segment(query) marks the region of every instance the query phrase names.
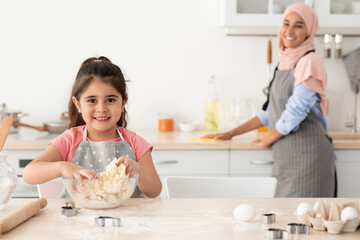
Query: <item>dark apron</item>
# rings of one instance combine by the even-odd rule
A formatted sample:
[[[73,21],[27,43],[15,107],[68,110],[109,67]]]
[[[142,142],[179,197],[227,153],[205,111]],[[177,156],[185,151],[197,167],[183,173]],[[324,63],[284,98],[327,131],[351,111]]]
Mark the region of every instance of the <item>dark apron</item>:
[[[272,170],[272,176],[277,178],[277,185],[275,197],[333,197],[335,190],[335,158],[333,145],[320,119],[314,112],[310,111],[308,115],[300,124],[298,131],[290,133],[277,141],[272,145],[274,162]],[[292,95],[294,86],[294,68],[287,70],[275,70],[274,78],[270,89],[269,106],[269,125],[270,131],[275,128],[275,125],[284,110],[290,96]]]

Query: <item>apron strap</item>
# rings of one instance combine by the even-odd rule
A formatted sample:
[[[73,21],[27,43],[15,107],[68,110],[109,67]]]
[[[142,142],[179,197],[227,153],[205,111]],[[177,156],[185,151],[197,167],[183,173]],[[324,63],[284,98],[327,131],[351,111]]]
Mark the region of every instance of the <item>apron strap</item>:
[[[269,103],[270,89],[275,77],[276,72],[278,69],[278,67],[279,63],[278,63],[274,71],[273,77],[269,84],[268,89],[267,99],[265,103],[263,104],[262,109],[263,110],[265,111],[267,108]],[[314,49],[307,51],[302,57],[303,57],[312,52],[315,52],[315,49]],[[301,56],[295,64],[293,68],[295,68],[300,58],[301,58]]]
[[[86,126],[85,126],[83,134],[83,141],[86,141],[87,135],[87,130]],[[122,140],[123,141],[125,141],[119,129],[116,127],[117,132]]]

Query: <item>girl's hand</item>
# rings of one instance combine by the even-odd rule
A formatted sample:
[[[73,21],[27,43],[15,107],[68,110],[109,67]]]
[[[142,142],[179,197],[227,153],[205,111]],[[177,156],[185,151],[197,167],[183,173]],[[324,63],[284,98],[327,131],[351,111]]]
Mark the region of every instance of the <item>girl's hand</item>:
[[[223,132],[225,133],[209,134],[202,137],[203,138],[209,138],[221,140],[229,140],[233,137],[232,136],[229,132]]]
[[[98,177],[95,172],[92,171],[84,168],[76,164],[68,162],[63,162],[63,164],[61,166],[61,170],[60,170],[63,177],[69,178],[88,179],[98,179]]]
[[[119,159],[118,164],[116,165],[124,164],[126,168],[126,174],[130,177],[132,177],[139,173],[139,163],[138,163],[132,159],[127,156],[121,156]]]

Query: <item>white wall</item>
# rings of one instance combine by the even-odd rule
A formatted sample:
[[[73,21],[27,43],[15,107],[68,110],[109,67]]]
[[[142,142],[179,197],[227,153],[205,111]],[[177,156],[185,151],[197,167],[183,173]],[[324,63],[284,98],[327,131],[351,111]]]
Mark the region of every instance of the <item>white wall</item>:
[[[127,76],[131,81],[129,85],[129,99],[130,127],[136,129],[151,129],[157,127],[157,112],[174,112],[177,120],[195,121],[203,124],[205,90],[207,81],[211,74],[216,74],[220,96],[224,99],[242,97],[252,101],[258,109],[265,98],[261,90],[268,84],[268,67],[266,60],[267,37],[226,37],[222,28],[218,26],[218,0],[103,0],[69,0],[57,1],[35,0],[0,1],[0,102],[6,102],[9,107],[31,114],[22,119],[23,122],[38,125],[46,121],[57,119],[62,111],[66,111],[71,87],[79,66],[84,59],[91,56],[104,55],[124,69]],[[329,75],[328,96],[330,103],[330,130],[344,130],[344,122],[350,119],[353,103],[350,87],[342,61],[335,59],[326,60]],[[359,47],[359,38],[345,38],[344,53]],[[277,61],[276,41],[273,37],[274,61]],[[317,50],[322,51],[321,40],[317,39]]]

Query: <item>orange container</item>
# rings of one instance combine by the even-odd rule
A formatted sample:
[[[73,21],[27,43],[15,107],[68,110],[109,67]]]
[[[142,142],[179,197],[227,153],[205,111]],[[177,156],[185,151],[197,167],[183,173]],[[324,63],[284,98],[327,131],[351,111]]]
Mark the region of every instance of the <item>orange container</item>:
[[[269,127],[262,127],[258,128],[258,135],[257,133],[258,140],[263,140],[269,133]]]
[[[174,131],[174,119],[172,118],[162,118],[158,120],[158,130],[162,132],[169,132]]]

